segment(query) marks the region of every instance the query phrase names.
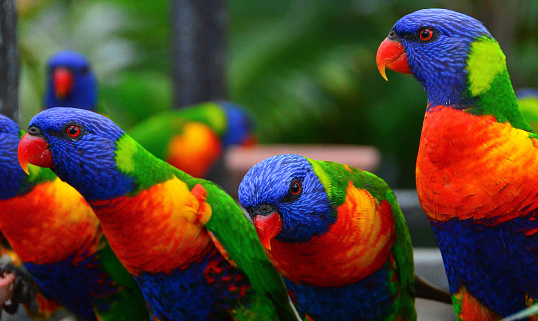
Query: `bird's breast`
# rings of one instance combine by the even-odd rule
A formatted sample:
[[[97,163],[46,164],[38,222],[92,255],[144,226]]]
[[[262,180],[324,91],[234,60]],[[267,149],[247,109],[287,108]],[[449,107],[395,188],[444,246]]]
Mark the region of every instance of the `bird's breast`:
[[[181,266],[186,266],[206,254],[212,243],[208,232],[204,224],[211,214],[211,208],[190,192],[185,183],[175,178],[157,184],[132,196],[123,196],[112,200],[102,201],[92,201],[91,204],[100,220],[107,239],[116,255],[130,273],[137,275],[143,272],[160,272],[167,273]]]
[[[356,188],[350,183],[347,189],[346,200],[337,210],[338,219],[326,233],[307,242],[296,243],[280,241],[276,238],[271,241],[271,251],[267,251],[268,256],[282,274],[291,281],[298,283],[305,283],[322,286],[339,286],[355,283],[375,273],[386,261],[396,237],[394,226],[394,219],[390,205],[386,200],[380,204],[367,190]]]
[[[416,178],[417,190],[422,207],[431,220],[445,221],[455,217],[462,219],[492,219],[496,224],[527,213],[538,207],[538,175],[533,174],[538,171],[538,141],[534,138],[529,138],[528,132],[514,128],[508,123],[498,123],[493,116],[480,116],[447,107],[433,107],[425,115],[416,168]]]

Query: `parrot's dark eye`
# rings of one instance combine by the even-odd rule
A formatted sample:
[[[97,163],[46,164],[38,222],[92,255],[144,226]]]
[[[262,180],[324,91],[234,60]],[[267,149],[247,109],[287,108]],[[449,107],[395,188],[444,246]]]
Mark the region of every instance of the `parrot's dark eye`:
[[[424,28],[419,31],[419,39],[423,42],[427,42],[431,40],[432,40],[434,34],[432,30],[428,28]]]
[[[301,191],[301,183],[296,181],[291,183],[289,190],[292,195],[299,195]]]
[[[81,125],[72,123],[68,123],[64,128],[64,132],[68,137],[69,138],[73,139],[77,139],[81,137],[84,133],[84,129]]]
[[[81,73],[84,74],[88,73],[89,71],[89,66],[83,66],[81,69]]]
[[[72,125],[68,127],[66,131],[67,135],[74,138],[79,136],[80,134],[80,129],[79,127],[75,125]]]
[[[298,199],[301,195],[303,190],[302,186],[302,182],[301,180],[297,178],[293,178],[290,183],[289,185],[288,192],[280,201],[284,203],[287,203],[292,202]]]
[[[291,200],[295,200],[295,199],[299,198],[302,193],[302,183],[299,179],[295,178],[290,182],[289,189],[289,196]]]

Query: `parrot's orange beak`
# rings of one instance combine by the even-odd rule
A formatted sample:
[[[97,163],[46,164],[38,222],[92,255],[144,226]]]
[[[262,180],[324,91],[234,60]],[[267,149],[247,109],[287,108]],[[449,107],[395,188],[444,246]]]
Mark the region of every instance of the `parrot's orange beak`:
[[[28,167],[28,163],[41,167],[49,168],[53,167],[53,163],[52,156],[47,143],[43,137],[33,135],[26,133],[22,138],[19,144],[18,149],[18,157],[20,165],[25,172],[29,175]]]
[[[386,67],[397,72],[410,74],[412,73],[407,61],[407,57],[402,44],[398,41],[387,38],[380,44],[377,52],[376,59],[378,69],[381,75],[384,79],[388,81],[385,71]]]
[[[73,74],[69,69],[65,68],[56,68],[53,75],[53,79],[55,91],[55,95],[57,99],[64,99],[68,95],[72,88],[73,84]]]
[[[269,215],[258,215],[253,218],[253,221],[257,232],[263,247],[270,251],[271,249],[270,241],[282,230],[282,221],[278,213],[275,212]]]

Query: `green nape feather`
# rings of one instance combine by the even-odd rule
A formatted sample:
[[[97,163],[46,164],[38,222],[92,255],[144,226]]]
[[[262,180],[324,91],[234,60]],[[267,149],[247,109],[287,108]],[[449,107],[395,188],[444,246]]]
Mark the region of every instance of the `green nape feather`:
[[[504,122],[508,121],[512,126],[529,132],[533,132],[529,125],[522,116],[517,104],[516,98],[506,66],[506,58],[499,45],[495,39],[484,36],[472,42],[467,62],[469,96],[479,99],[474,108],[468,111],[474,114],[486,114],[495,116],[498,122]]]

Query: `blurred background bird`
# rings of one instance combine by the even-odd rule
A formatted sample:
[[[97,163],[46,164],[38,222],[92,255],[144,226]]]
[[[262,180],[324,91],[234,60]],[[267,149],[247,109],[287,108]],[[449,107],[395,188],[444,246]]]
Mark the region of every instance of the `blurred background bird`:
[[[154,155],[166,161],[177,168],[195,177],[205,177],[213,166],[224,154],[227,148],[234,146],[251,146],[256,143],[254,122],[252,116],[244,109],[239,106],[227,101],[209,102],[159,113],[139,123],[128,130],[128,134],[150,152]]]
[[[44,109],[55,107],[72,107],[96,111],[97,101],[97,81],[89,60],[83,54],[70,50],[63,50],[56,53],[49,58],[46,68],[46,80],[44,100]]]

